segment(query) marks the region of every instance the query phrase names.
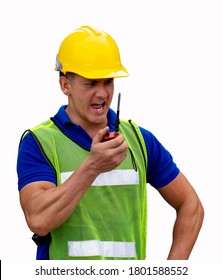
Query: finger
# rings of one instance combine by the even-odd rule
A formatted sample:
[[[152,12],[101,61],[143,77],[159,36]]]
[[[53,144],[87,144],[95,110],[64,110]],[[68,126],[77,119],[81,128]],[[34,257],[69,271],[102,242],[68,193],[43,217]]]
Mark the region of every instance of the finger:
[[[102,142],[103,138],[107,132],[108,132],[109,128],[107,125],[106,127],[100,130],[99,131],[93,139],[94,144],[97,143]]]
[[[120,134],[115,138],[105,142],[108,148],[112,149],[120,146],[124,143],[125,139],[123,135],[121,134]]]

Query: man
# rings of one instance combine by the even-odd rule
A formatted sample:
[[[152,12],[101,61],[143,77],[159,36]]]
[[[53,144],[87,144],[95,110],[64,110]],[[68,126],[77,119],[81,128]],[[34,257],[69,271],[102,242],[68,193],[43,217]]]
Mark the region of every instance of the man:
[[[157,189],[163,198],[175,209],[177,214],[173,231],[173,242],[167,259],[188,259],[199,233],[202,224],[204,213],[202,205],[194,189],[173,161],[172,157],[151,132],[137,126],[134,122],[121,120],[118,133],[110,141],[104,141],[104,137],[114,130],[116,118],[116,113],[110,109],[114,88],[114,78],[129,76],[127,70],[122,66],[118,48],[112,37],[107,33],[88,26],[83,26],[77,29],[63,40],[57,56],[56,69],[60,74],[59,82],[62,92],[68,97],[68,106],[62,106],[54,117],[24,133],[20,144],[17,165],[21,206],[24,212],[28,226],[34,233],[34,239],[38,246],[37,259],[128,259],[133,260],[146,258],[146,216],[147,203],[146,192],[148,183]]]

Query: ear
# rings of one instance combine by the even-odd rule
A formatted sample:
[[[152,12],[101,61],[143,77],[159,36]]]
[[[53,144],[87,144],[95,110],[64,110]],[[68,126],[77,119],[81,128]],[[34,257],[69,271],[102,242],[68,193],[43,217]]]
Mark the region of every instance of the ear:
[[[61,76],[59,79],[59,81],[60,87],[64,94],[68,96],[69,94],[70,96],[70,83],[68,79],[64,76]]]

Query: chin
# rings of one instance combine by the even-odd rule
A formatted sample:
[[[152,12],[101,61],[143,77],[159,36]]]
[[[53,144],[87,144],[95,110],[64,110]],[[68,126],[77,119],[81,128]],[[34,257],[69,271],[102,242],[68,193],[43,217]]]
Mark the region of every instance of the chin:
[[[102,117],[98,117],[96,118],[95,118],[91,120],[91,124],[100,125],[104,124],[104,128],[106,126],[107,122],[107,117],[100,118]]]

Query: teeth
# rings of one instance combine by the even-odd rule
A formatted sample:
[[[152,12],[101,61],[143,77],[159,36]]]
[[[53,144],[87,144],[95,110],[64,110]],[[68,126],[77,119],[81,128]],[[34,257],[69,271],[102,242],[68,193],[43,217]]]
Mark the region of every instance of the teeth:
[[[100,102],[92,104],[92,107],[97,110],[103,110],[103,108],[104,102],[102,102],[98,103]]]

